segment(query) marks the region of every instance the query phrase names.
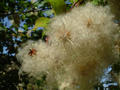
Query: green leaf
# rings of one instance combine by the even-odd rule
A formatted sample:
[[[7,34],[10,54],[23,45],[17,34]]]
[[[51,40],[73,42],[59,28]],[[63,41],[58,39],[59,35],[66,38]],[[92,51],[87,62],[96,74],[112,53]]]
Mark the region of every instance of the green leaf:
[[[55,11],[57,13],[55,14],[60,14],[65,12],[66,10],[66,5],[64,1],[65,0],[47,0],[49,3],[50,1],[50,3]]]
[[[91,2],[95,5],[98,5],[99,4],[99,0],[94,0]]]
[[[13,14],[13,18],[16,25],[19,26],[20,22],[20,19],[19,14]]]
[[[35,23],[35,27],[32,29],[35,30],[39,27],[44,27],[45,29],[50,21],[50,19],[45,17],[41,17],[37,19]]]
[[[51,9],[49,10],[44,11],[41,13],[45,13],[49,16],[53,14],[55,14],[54,10]]]
[[[23,26],[26,31],[28,29],[28,25],[24,24],[24,26]]]
[[[39,8],[44,6],[46,2],[47,1],[38,2],[40,1],[36,2],[33,4],[35,7],[39,7]]]
[[[107,0],[92,0],[92,3],[95,5],[100,5],[105,6],[107,4]]]
[[[0,26],[0,31],[3,30],[4,30],[4,28]]]
[[[70,1],[72,4],[78,1],[79,0],[70,0]]]

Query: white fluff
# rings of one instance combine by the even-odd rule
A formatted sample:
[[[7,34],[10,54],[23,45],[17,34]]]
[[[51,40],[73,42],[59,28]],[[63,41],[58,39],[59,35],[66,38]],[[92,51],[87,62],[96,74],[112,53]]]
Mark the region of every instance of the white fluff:
[[[117,57],[116,52],[114,46],[115,38],[118,26],[112,21],[113,17],[109,10],[109,7],[95,6],[89,3],[85,4],[87,5],[81,7],[75,8],[70,12],[66,14],[58,16],[54,18],[52,23],[50,24],[48,29],[49,29],[47,33],[50,38],[47,44],[41,41],[40,40],[36,42],[28,41],[25,46],[21,49],[20,49],[18,55],[17,53],[18,60],[20,60],[22,65],[21,70],[25,72],[29,73],[34,76],[37,77],[40,73],[45,72],[47,73],[48,89],[51,90],[55,90],[53,89],[56,84],[59,88],[59,90],[93,90],[93,87],[97,82],[100,78],[103,73],[104,68],[108,67],[108,66],[117,61]],[[34,48],[37,50],[37,54],[33,56],[28,55],[28,54],[30,48]]]

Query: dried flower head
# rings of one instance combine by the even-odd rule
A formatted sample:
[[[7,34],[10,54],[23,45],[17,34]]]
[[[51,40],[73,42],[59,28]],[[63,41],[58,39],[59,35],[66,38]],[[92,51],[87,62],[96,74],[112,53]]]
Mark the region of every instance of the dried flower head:
[[[37,50],[33,48],[31,49],[29,49],[29,51],[28,55],[32,56],[35,55],[36,55]]]
[[[94,6],[90,3],[88,3],[84,6],[72,9],[72,11],[66,14],[62,15],[56,16],[48,27],[49,31],[48,30],[47,35],[50,37],[48,41],[49,45],[45,43],[40,40],[36,42],[27,42],[25,47],[22,48],[17,55],[18,58],[21,62],[22,66],[21,70],[27,72],[36,77],[38,77],[41,72],[46,72],[47,74],[47,84],[48,90],[53,90],[54,86],[58,86],[59,90],[93,90],[93,87],[97,82],[103,73],[103,70],[109,66],[110,65],[117,61],[116,53],[114,43],[116,39],[115,38],[118,26],[113,22],[113,17],[115,17],[111,14],[108,6],[104,7],[100,6]],[[35,48],[37,51],[37,55],[32,54],[34,50],[29,50],[29,48]],[[26,52],[28,53],[29,51],[30,55],[26,54]],[[34,57],[31,57],[31,55],[34,55]]]

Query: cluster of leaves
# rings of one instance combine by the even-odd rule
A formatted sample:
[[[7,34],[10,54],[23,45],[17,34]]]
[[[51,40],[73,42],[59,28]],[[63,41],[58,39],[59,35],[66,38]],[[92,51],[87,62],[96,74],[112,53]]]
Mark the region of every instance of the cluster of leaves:
[[[30,39],[38,39],[42,37],[43,29],[44,28],[38,28],[39,26],[35,25],[35,21],[39,18],[42,17],[48,18],[52,17],[49,15],[47,16],[45,15],[46,11],[50,10],[51,9],[51,5],[47,2],[43,2],[43,0],[38,0],[40,1],[34,2],[34,3],[29,0],[1,0],[0,5],[0,89],[3,90],[16,90],[16,87],[19,82],[20,84],[20,81],[18,75],[18,68],[15,68],[15,64],[16,66],[20,66],[15,56],[17,52],[18,47],[27,40]],[[12,68],[12,61],[15,62],[14,68]],[[36,26],[34,30],[32,30],[34,26],[34,25]],[[39,25],[44,26],[44,24],[42,23]],[[29,33],[30,31],[30,35],[29,37]],[[10,67],[7,66],[10,65]],[[45,23],[46,25],[46,20]],[[42,22],[41,20],[40,22]],[[38,21],[37,23],[39,23]],[[26,79],[25,81],[27,81]]]
[[[105,6],[107,4],[107,0],[92,0],[92,3],[95,5],[101,5]]]
[[[39,90],[44,90],[46,83],[46,74],[42,73],[41,72],[40,77],[41,78],[37,79],[31,76],[27,76],[29,75],[27,73],[23,73],[25,74],[20,75],[19,85],[18,83],[17,88],[20,89],[20,88],[23,89],[24,88],[26,90],[34,90],[32,89]]]
[[[14,56],[3,55],[1,56],[0,57],[0,89],[3,90],[7,90],[11,89],[12,90],[16,90],[16,87],[17,85],[20,81],[18,75],[18,68],[19,64]]]

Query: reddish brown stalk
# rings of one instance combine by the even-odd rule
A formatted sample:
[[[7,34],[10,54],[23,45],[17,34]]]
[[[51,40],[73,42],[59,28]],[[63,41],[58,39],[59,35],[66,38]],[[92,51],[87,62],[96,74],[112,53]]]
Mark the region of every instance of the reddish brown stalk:
[[[71,8],[72,10],[74,7],[78,7],[82,1],[83,0],[79,0],[73,4]]]

